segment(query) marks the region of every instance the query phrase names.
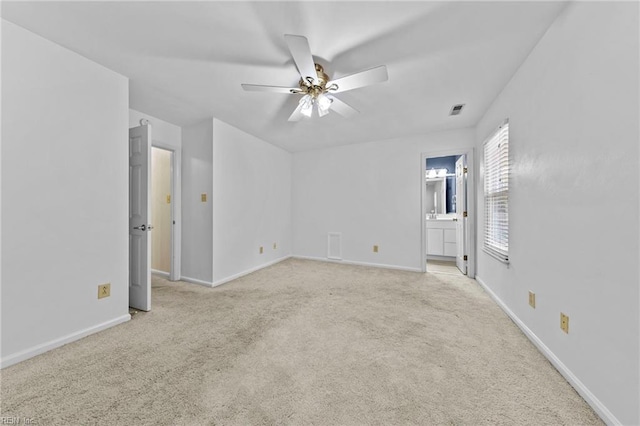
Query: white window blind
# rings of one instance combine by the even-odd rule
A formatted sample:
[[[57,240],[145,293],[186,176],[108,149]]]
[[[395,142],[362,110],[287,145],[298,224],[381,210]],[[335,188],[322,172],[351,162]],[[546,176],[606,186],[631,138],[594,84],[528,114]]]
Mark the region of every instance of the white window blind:
[[[505,121],[485,143],[484,148],[484,250],[489,254],[504,262],[508,262],[509,236],[509,217],[508,213],[509,185],[509,128],[508,121]]]

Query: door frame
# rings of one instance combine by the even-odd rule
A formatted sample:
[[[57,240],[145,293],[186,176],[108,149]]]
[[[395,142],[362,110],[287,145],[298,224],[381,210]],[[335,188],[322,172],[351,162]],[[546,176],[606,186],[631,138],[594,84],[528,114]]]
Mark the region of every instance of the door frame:
[[[151,148],[157,148],[172,152],[171,177],[171,190],[172,194],[171,213],[171,219],[174,224],[171,229],[171,263],[169,277],[169,281],[176,281],[180,280],[181,274],[181,163],[181,147],[176,146],[152,139]],[[150,180],[149,185],[152,185]]]
[[[466,201],[467,211],[467,227],[466,231],[467,261],[467,276],[475,279],[476,265],[476,221],[477,217],[476,213],[475,164],[475,148],[473,147],[442,150],[425,151],[421,153],[420,168],[420,181],[421,195],[420,212],[421,234],[421,247],[420,258],[422,263],[421,267],[422,273],[427,272],[426,263],[426,247],[427,243],[426,238],[426,186],[425,182],[426,160],[429,158],[459,155],[466,155],[467,171],[467,197]]]

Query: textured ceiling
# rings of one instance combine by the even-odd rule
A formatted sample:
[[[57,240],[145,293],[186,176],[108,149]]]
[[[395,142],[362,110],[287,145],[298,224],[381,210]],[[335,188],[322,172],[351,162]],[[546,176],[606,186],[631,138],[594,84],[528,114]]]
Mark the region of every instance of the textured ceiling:
[[[188,125],[213,116],[289,151],[295,151],[473,126],[514,73],[564,6],[562,2],[168,2],[5,2],[1,3],[3,18],[22,26],[130,78],[130,107],[178,125]],[[343,93],[337,96],[361,112],[358,116],[346,119],[334,113],[322,118],[314,117],[293,123],[287,121],[300,96],[250,92],[242,91],[240,83],[295,86],[299,78],[283,38],[286,33],[306,36],[316,60],[333,79],[379,65],[388,65],[389,82]],[[449,117],[449,110],[456,103],[466,103],[461,116]]]

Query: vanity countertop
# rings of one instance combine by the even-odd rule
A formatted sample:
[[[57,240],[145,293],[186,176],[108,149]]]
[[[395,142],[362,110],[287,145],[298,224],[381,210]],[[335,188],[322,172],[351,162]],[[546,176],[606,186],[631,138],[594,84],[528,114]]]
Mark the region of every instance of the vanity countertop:
[[[455,216],[438,216],[440,217],[433,218],[427,217],[426,221],[453,221],[455,218]]]

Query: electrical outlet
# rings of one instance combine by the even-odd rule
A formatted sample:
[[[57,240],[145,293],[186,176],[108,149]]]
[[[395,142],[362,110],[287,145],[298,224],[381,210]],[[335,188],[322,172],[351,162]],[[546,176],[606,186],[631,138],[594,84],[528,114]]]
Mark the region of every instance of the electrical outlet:
[[[533,308],[535,309],[536,305],[536,302],[535,293],[531,291],[529,291],[529,305]]]
[[[259,249],[259,253],[262,254],[263,254],[264,250],[263,246],[260,246]]]
[[[207,195],[206,193],[202,193],[201,196],[201,202],[206,202],[207,200]]]
[[[276,248],[277,250],[277,245],[274,241],[273,246],[274,251]]]
[[[560,318],[560,327],[564,332],[568,334],[569,332],[569,317],[563,313],[561,311]]]
[[[378,245],[373,245],[373,251],[374,253],[378,253],[379,252],[379,248]]]
[[[105,298],[110,296],[110,283],[105,283],[107,284],[102,284],[98,286],[98,299]]]

